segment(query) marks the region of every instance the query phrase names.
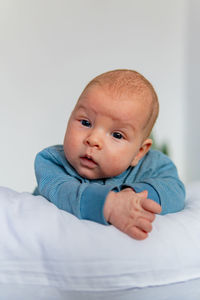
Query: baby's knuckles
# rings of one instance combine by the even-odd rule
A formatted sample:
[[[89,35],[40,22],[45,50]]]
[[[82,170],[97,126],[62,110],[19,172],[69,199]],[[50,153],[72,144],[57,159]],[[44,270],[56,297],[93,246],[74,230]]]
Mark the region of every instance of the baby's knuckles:
[[[139,223],[138,219],[141,222],[142,211],[141,202],[142,197],[138,197],[136,193],[130,188],[127,188],[118,193],[110,192],[106,200],[104,208],[104,215],[106,220],[112,224],[117,228],[123,232],[136,239],[141,240],[145,239],[149,235],[141,229],[135,226]],[[147,231],[151,231],[151,227],[149,224]]]
[[[138,240],[143,240],[147,238],[149,233],[152,229],[152,225],[151,223],[155,218],[154,214],[148,211],[144,211],[143,202],[150,200],[146,198],[148,193],[142,193],[138,194],[134,192],[131,188],[127,188],[117,193],[111,191],[107,197],[104,207],[104,216],[106,220],[112,224],[117,228],[131,237]]]

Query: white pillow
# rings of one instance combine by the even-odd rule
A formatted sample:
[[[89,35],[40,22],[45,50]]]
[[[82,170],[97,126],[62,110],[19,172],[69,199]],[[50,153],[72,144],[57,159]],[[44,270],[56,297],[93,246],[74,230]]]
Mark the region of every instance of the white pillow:
[[[112,291],[170,284],[200,278],[200,182],[187,189],[187,201],[185,209],[179,213],[162,216],[158,216],[153,224],[153,231],[145,241],[137,241],[122,233],[112,226],[105,226],[92,222],[78,219],[72,215],[58,209],[44,198],[40,196],[35,197],[28,193],[20,193],[4,187],[0,187],[0,228],[1,232],[0,249],[1,266],[0,271],[0,285],[23,285],[35,287],[54,288],[65,291]]]

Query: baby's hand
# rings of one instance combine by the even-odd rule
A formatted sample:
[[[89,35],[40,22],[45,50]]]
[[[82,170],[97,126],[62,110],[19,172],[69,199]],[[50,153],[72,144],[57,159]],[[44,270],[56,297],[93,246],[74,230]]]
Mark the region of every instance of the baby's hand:
[[[155,214],[161,213],[161,206],[154,201],[147,198],[148,194],[147,190],[140,193],[135,193],[131,188],[127,188],[117,193],[111,191],[107,197],[104,207],[104,215],[105,219],[117,228],[123,232],[127,234],[133,238],[140,240],[147,238],[148,234],[152,229],[152,223],[155,218]]]

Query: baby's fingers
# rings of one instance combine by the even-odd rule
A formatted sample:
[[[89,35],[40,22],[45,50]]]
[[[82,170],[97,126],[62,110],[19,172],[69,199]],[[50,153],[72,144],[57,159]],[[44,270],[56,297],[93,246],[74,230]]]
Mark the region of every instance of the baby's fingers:
[[[149,191],[145,190],[144,191],[137,193],[137,197],[138,196],[141,198],[147,198],[148,196],[148,192]]]
[[[136,226],[143,231],[147,233],[152,231],[152,226],[151,222],[144,218],[139,218],[137,221]]]
[[[155,214],[160,214],[162,210],[161,206],[157,203],[154,201],[150,199],[143,199],[145,200],[141,201],[141,204],[143,208],[144,209]]]
[[[127,234],[131,237],[138,240],[143,240],[147,238],[148,236],[147,232],[145,232],[139,228],[136,227],[136,226],[132,226],[128,228],[125,232]]]

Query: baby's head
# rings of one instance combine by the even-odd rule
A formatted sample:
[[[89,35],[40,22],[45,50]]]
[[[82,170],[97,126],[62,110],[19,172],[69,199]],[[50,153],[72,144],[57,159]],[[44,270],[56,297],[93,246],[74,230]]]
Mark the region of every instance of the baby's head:
[[[158,115],[159,107],[157,96],[151,84],[140,73],[130,70],[114,70],[100,75],[93,79],[85,88],[79,98],[69,120],[64,141],[64,149],[66,157],[69,162],[81,176],[90,179],[106,178],[116,176],[122,173],[130,166],[136,166],[139,161],[150,149],[152,142],[149,138],[150,133]]]

